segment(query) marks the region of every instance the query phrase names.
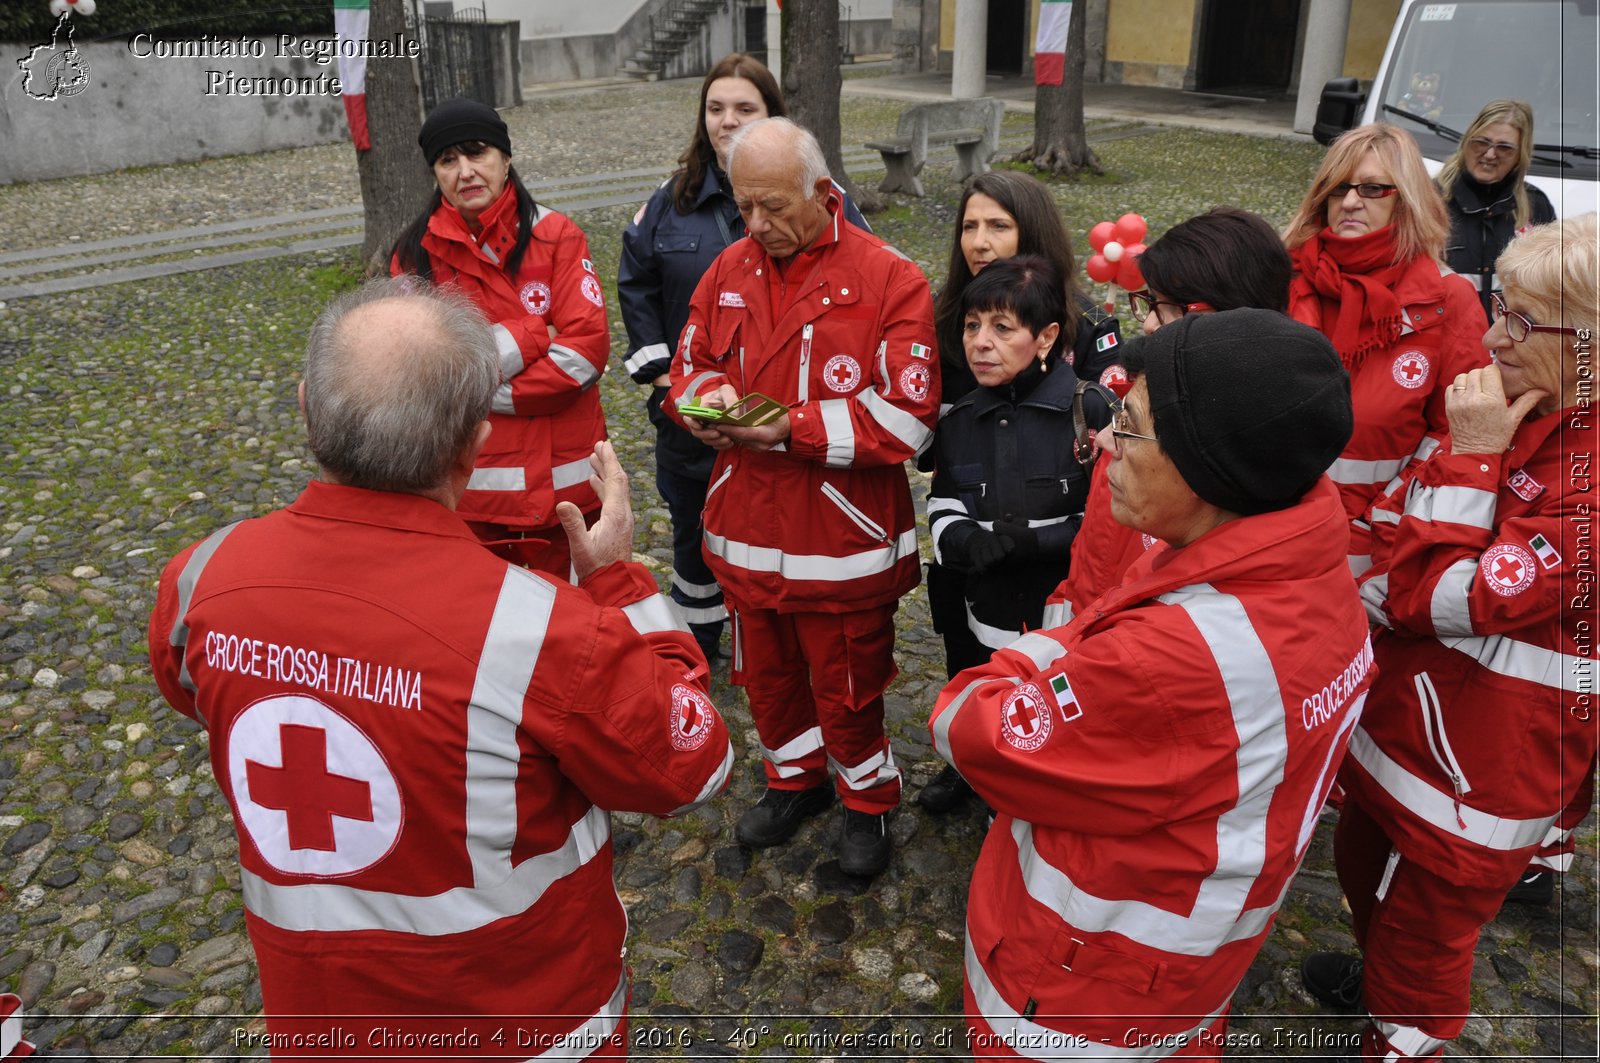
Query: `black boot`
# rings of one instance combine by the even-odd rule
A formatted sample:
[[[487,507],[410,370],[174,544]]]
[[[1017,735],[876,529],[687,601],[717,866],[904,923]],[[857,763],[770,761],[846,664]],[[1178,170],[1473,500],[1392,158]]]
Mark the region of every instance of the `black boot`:
[[[936,813],[947,813],[959,807],[973,794],[973,790],[952,766],[947,766],[919,792],[914,802],[925,810]]]

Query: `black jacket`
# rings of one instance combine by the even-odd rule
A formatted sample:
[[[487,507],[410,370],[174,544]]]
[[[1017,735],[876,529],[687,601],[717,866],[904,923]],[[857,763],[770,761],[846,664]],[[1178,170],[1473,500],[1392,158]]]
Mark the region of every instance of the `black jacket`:
[[[1509,178],[1494,186],[1484,186],[1463,173],[1455,180],[1447,205],[1451,220],[1451,231],[1445,251],[1446,260],[1451,269],[1469,279],[1478,290],[1486,317],[1492,320],[1489,295],[1501,287],[1493,265],[1515,233],[1515,181]],[[1530,226],[1555,221],[1555,212],[1545,194],[1532,184],[1525,184],[1530,208]]]
[[[1077,533],[1088,492],[1088,475],[1073,456],[1073,398],[1078,380],[1068,365],[1057,364],[1045,375],[1031,369],[1032,390],[976,387],[956,402],[939,423],[935,444],[936,471],[928,502],[929,523],[937,563],[963,579],[968,627],[990,651],[1041,625],[1045,599],[1066,576],[1072,542]],[[1023,544],[981,574],[970,573],[973,539],[998,523],[1020,525],[1030,530]]]

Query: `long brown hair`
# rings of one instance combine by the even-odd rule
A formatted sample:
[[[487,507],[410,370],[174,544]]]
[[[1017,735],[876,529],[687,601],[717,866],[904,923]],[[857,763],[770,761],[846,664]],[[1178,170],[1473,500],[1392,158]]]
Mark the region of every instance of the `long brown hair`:
[[[956,361],[964,363],[961,340],[962,294],[973,278],[960,243],[966,206],[973,195],[980,194],[992,199],[1017,221],[1018,255],[1038,255],[1048,260],[1062,279],[1067,313],[1062,325],[1063,343],[1070,350],[1076,338],[1079,314],[1076,297],[1075,260],[1059,208],[1049,190],[1036,179],[1017,171],[995,170],[976,176],[963,194],[958,207],[946,282],[935,304],[935,331],[942,352],[952,352]]]
[[[1534,117],[1531,107],[1525,102],[1498,98],[1489,102],[1480,112],[1463,135],[1456,151],[1441,169],[1435,179],[1447,203],[1452,197],[1453,186],[1464,169],[1470,141],[1491,124],[1507,124],[1518,130],[1520,142],[1517,160],[1509,176],[1514,180],[1515,227],[1520,229],[1528,224],[1531,212],[1524,179],[1531,162],[1534,138]]]
[[[707,171],[716,163],[715,150],[706,128],[705,112],[707,99],[711,85],[720,78],[741,78],[751,83],[762,96],[769,117],[786,117],[788,112],[780,89],[770,70],[758,60],[744,53],[735,52],[723,57],[708,71],[702,83],[692,136],[688,146],[679,158],[679,168],[672,177],[675,183],[674,205],[678,212],[686,215],[692,212],[703,185]]]
[[[1335,185],[1352,180],[1361,161],[1369,151],[1377,155],[1399,192],[1391,223],[1395,232],[1396,264],[1424,255],[1439,264],[1450,229],[1449,217],[1442,197],[1428,175],[1416,143],[1406,131],[1387,123],[1373,123],[1350,130],[1335,140],[1317,171],[1306,196],[1288,226],[1283,239],[1291,252],[1327,228],[1327,204]]]

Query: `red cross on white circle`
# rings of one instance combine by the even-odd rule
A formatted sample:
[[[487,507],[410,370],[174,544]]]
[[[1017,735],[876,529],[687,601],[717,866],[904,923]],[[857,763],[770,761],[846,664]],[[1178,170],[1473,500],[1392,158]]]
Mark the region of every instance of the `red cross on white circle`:
[[[1425,386],[1431,374],[1431,366],[1424,352],[1413,349],[1402,352],[1393,362],[1391,370],[1394,380],[1403,387],[1410,390],[1415,390]]]
[[[1408,359],[1401,365],[1401,372],[1409,379],[1415,379],[1424,372],[1423,368],[1415,359]]]
[[[860,379],[861,368],[854,359],[844,354],[838,354],[829,359],[823,370],[824,379],[829,388],[837,392],[850,392]]]
[[[1512,556],[1502,556],[1495,564],[1494,573],[1495,577],[1504,583],[1513,584],[1520,579],[1525,566]]]
[[[1485,551],[1479,562],[1487,587],[1500,596],[1510,596],[1521,593],[1533,585],[1536,573],[1534,558],[1529,552],[1514,544],[1500,543]]]
[[[1038,730],[1040,713],[1032,698],[1023,695],[1012,700],[1008,708],[1006,717],[1007,721],[1020,737],[1029,738]]]

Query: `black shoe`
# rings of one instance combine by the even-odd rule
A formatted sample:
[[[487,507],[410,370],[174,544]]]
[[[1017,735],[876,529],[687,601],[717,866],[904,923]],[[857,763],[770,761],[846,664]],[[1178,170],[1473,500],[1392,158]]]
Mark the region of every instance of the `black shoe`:
[[[1554,887],[1554,876],[1548,870],[1526,873],[1508,892],[1504,902],[1535,906],[1548,906],[1553,899]]]
[[[1301,969],[1303,985],[1310,994],[1319,1001],[1342,1012],[1355,1012],[1361,1009],[1363,960],[1359,957],[1340,953],[1315,953],[1304,959]]]
[[[827,785],[800,790],[782,790],[769,787],[758,801],[740,817],[736,827],[736,838],[741,844],[754,848],[765,848],[783,843],[793,836],[805,819],[827,808],[833,801],[833,787]]]
[[[919,807],[934,813],[947,813],[957,808],[973,795],[973,791],[953,766],[945,766],[935,778],[922,788],[914,800]]]
[[[887,814],[875,814],[860,812],[846,807],[839,851],[839,864],[842,871],[853,876],[872,877],[882,872],[888,865],[893,845],[887,831]]]

